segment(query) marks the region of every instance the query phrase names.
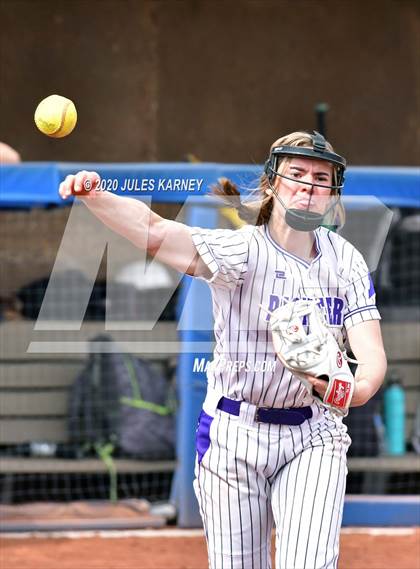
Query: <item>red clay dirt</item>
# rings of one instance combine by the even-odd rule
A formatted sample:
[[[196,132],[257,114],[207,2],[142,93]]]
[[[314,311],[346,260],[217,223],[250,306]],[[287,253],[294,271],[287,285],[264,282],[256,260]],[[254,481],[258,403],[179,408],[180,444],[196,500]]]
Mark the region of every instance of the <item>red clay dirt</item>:
[[[204,569],[208,567],[205,541],[204,537],[147,537],[102,538],[97,536],[89,538],[22,538],[18,539],[3,537],[0,541],[0,569]],[[375,536],[363,534],[343,534],[341,538],[341,552],[339,569],[420,569],[420,529],[416,529],[411,535],[385,535]]]

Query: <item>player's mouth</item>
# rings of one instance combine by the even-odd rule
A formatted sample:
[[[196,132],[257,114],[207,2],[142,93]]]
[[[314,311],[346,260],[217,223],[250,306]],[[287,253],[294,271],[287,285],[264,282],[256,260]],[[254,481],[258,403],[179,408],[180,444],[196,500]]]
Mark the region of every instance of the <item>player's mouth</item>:
[[[298,200],[294,203],[294,207],[296,207],[300,209],[309,209],[312,205],[312,207],[315,205],[308,200]]]

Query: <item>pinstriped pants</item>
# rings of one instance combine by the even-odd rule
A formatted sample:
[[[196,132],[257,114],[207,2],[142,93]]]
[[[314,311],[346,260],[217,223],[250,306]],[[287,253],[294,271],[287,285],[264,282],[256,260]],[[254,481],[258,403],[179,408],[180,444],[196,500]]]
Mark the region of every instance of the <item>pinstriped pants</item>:
[[[276,569],[336,569],[338,560],[339,540],[347,472],[346,454],[350,441],[346,428],[339,419],[334,418],[326,411],[314,404],[314,416],[299,426],[274,425],[257,423],[242,413],[239,418],[216,409],[210,414],[202,410],[197,431],[197,451],[194,486],[206,535],[210,568],[215,569],[271,569],[271,536],[274,525],[276,529]]]

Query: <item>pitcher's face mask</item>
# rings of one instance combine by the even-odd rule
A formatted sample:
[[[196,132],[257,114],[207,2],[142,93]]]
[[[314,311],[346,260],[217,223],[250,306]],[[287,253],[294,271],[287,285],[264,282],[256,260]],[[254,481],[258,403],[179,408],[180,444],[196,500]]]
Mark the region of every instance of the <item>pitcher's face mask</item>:
[[[327,215],[338,203],[344,183],[344,173],[346,166],[346,160],[341,156],[326,149],[326,139],[315,130],[312,135],[313,148],[300,146],[280,146],[272,148],[269,159],[266,161],[264,170],[268,178],[270,188],[285,210],[285,219],[287,224],[294,229],[300,231],[311,231],[322,225]],[[277,190],[273,185],[274,180],[278,177],[296,182],[295,178],[278,173],[278,167],[281,160],[286,157],[305,158],[325,161],[333,165],[333,185],[326,184],[321,182],[315,183],[299,180],[299,184],[307,185],[309,192],[308,204],[304,208],[287,207],[279,195]],[[328,199],[328,204],[323,213],[311,210],[311,197],[315,190],[334,197]]]

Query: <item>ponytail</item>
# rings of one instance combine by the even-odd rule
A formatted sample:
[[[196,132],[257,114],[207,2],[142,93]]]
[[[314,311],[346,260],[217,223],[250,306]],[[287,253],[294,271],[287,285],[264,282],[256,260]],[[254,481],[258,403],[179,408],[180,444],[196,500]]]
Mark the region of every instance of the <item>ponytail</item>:
[[[242,203],[240,193],[235,183],[226,178],[219,178],[218,182],[211,187],[212,195],[219,197],[226,206],[235,208],[240,218],[248,224],[253,225],[263,225],[269,221],[273,207],[273,197],[265,194],[263,198],[252,202]],[[268,180],[265,174],[261,177],[260,186],[261,190],[265,185],[268,189]]]

